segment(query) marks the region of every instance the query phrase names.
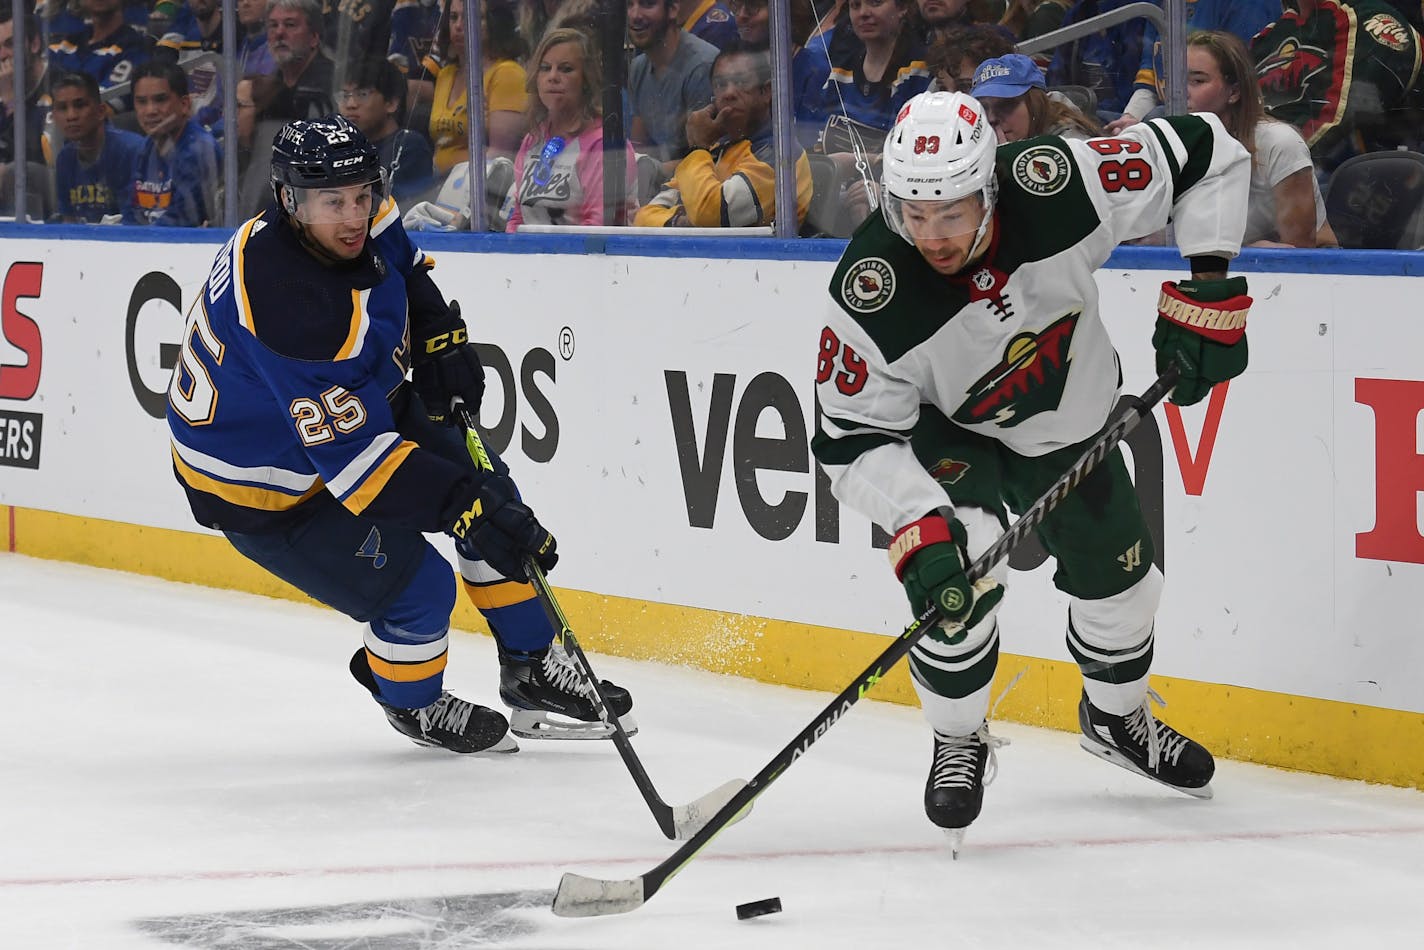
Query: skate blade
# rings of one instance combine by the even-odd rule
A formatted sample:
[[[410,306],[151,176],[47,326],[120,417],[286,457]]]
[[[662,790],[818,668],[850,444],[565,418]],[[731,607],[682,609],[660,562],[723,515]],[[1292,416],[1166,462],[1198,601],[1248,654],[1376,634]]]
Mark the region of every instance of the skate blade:
[[[1197,788],[1175,785],[1149,773],[1139,767],[1116,749],[1096,742],[1086,736],[1080,736],[1080,747],[1094,756],[1170,789],[1200,800],[1209,800],[1215,796],[1210,784]]]
[[[423,748],[432,748],[467,756],[478,756],[492,754],[508,755],[519,751],[519,747],[515,738],[507,731],[495,744],[472,752],[460,752],[450,749],[437,743],[409,737],[413,744]]]
[[[963,828],[955,829],[943,829],[947,841],[950,849],[952,860],[957,860],[959,853],[963,848],[965,834],[967,829]]]
[[[545,711],[512,709],[509,718],[511,732],[516,736],[527,739],[584,740],[612,739],[614,732],[612,727],[600,721],[588,722],[569,718]],[[638,733],[638,727],[631,714],[619,718],[625,732],[630,738]]]

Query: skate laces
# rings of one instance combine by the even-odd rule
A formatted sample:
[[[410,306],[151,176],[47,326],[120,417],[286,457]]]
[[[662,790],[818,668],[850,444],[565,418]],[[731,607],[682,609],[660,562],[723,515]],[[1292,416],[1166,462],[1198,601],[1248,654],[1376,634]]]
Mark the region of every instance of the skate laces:
[[[474,705],[459,699],[447,692],[442,692],[440,698],[434,703],[417,711],[422,732],[428,734],[432,728],[441,728],[457,734],[463,735],[471,715],[474,709]]]
[[[974,787],[976,767],[981,748],[985,750],[988,757],[985,768],[983,782],[986,786],[992,782],[997,773],[997,748],[1008,745],[1010,740],[991,735],[985,722],[975,733],[961,737],[947,737],[935,732],[935,751],[931,772],[933,787],[938,788],[960,787],[969,788]]]
[[[566,652],[551,645],[543,658],[542,667],[546,678],[551,686],[563,692],[587,698],[592,692],[573,660]]]
[[[1167,704],[1155,690],[1149,688],[1142,704],[1125,718],[1125,724],[1131,738],[1137,743],[1146,747],[1148,768],[1156,772],[1163,757],[1175,765],[1188,740],[1169,726],[1156,719],[1151,709],[1152,702],[1165,709]]]

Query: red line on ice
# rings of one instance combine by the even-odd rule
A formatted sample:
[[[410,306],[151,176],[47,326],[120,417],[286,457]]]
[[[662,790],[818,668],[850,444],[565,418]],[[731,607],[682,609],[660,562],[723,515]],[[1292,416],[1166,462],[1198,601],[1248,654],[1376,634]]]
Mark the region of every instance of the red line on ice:
[[[401,873],[514,870],[577,865],[631,864],[652,866],[662,858],[649,856],[587,857],[516,861],[465,862],[419,865],[409,864],[155,873],[143,873],[37,878],[0,878],[0,888],[21,887],[296,878],[327,875],[348,876]],[[1031,839],[1012,841],[973,841],[969,853],[978,852],[1078,847],[1148,846],[1182,844],[1225,844],[1244,842],[1335,837],[1381,837],[1424,834],[1424,826],[1389,826],[1381,827],[1247,831],[1213,834]],[[744,861],[879,855],[948,853],[943,844],[833,849],[807,849],[703,855],[702,861]]]

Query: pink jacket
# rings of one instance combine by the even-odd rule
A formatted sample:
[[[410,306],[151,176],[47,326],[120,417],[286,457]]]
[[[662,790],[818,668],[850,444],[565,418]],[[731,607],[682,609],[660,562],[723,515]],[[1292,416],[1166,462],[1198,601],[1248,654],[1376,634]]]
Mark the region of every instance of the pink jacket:
[[[521,223],[563,225],[603,225],[603,136],[601,124],[594,123],[575,139],[559,144],[549,138],[547,125],[541,125],[525,136],[515,159],[515,182],[507,201],[511,203],[506,230],[513,233]],[[626,146],[627,220],[631,223],[636,207],[637,172],[635,155],[630,144]]]

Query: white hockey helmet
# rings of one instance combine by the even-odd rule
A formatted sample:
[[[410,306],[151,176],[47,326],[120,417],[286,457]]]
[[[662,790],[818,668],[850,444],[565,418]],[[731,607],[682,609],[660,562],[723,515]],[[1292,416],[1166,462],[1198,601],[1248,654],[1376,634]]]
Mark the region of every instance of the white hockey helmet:
[[[884,144],[882,166],[882,209],[888,225],[908,242],[915,243],[904,220],[904,201],[953,203],[969,196],[982,195],[984,210],[982,219],[972,221],[968,231],[977,228],[976,250],[990,221],[997,191],[995,172],[996,136],[979,101],[964,93],[929,92],[916,95],[902,108]],[[931,236],[944,237],[956,236],[941,231]]]

